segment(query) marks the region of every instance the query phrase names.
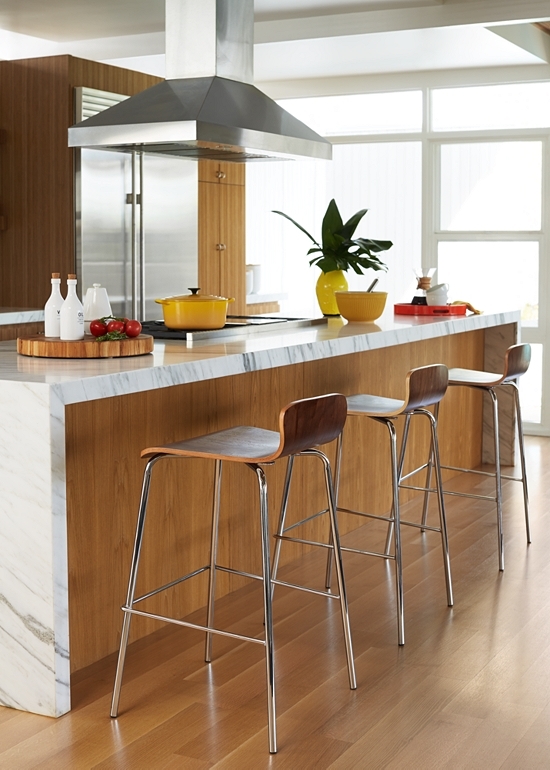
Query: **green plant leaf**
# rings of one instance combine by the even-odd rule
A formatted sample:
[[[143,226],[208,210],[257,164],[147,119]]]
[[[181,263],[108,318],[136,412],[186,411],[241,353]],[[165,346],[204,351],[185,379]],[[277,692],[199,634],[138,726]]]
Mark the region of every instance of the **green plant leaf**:
[[[322,222],[322,244],[323,250],[334,248],[338,245],[335,239],[335,234],[340,231],[343,226],[342,219],[336,203],[334,199],[332,199],[328,206]]]
[[[368,209],[364,209],[355,213],[343,226],[340,231],[343,237],[347,239],[351,239],[359,223],[366,213],[367,213]]]
[[[312,242],[319,246],[318,242],[313,238],[309,232],[308,232],[299,224],[289,216],[280,211],[274,210],[271,212],[280,215],[288,220],[292,223],[305,234],[307,235]]]

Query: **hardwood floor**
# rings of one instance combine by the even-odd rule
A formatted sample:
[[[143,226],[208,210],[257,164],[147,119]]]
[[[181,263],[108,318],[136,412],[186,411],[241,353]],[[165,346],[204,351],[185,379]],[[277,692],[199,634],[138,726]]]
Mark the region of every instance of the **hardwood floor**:
[[[349,691],[337,602],[278,587],[274,598],[279,754],[268,755],[263,649],[222,638],[214,639],[214,663],[203,663],[203,635],[187,629],[166,627],[129,647],[119,719],[108,717],[114,669],[113,655],[73,676],[73,712],[57,720],[0,708],[0,767],[4,770],[24,770],[28,768],[157,770],[219,768],[240,770],[274,768],[347,770],[351,768],[527,770],[550,767],[550,492],[550,439],[530,437],[527,442],[531,503],[533,544],[526,546],[520,485],[505,481],[505,573],[498,573],[494,508],[491,503],[446,497],[456,607],[447,608],[439,536],[404,528],[406,646],[398,649],[392,564],[347,553],[345,562],[359,689]],[[244,632],[261,633],[261,593],[256,583],[219,600],[216,622]],[[283,568],[282,579],[314,581],[320,587],[324,574],[324,554],[313,554]],[[384,538],[382,527],[369,523],[344,537],[347,544],[368,543]],[[453,487],[485,489],[490,481],[461,476],[449,482]],[[407,505],[407,516],[419,507],[415,500]]]

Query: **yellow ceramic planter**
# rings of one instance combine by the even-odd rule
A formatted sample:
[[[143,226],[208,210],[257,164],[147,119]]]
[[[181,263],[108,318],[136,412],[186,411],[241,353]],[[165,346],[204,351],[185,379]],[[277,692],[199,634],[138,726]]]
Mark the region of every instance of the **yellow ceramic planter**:
[[[335,291],[346,291],[348,288],[347,280],[343,271],[338,270],[325,273],[321,273],[316,284],[316,294],[322,313],[326,316],[335,316],[339,315],[339,311],[335,297]]]

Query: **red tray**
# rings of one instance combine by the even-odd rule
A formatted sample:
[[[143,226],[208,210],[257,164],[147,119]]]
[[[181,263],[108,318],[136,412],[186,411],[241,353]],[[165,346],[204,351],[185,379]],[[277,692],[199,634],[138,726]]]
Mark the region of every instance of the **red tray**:
[[[398,303],[393,305],[395,314],[409,315],[436,316],[466,315],[467,304],[463,304],[436,306],[423,305],[407,303]]]

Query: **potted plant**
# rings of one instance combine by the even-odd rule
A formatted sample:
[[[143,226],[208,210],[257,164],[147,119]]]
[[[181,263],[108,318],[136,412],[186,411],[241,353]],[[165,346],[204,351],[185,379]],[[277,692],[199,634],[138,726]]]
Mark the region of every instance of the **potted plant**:
[[[388,249],[393,245],[391,241],[380,241],[353,237],[359,223],[366,213],[368,209],[359,210],[344,224],[335,200],[331,199],[322,222],[322,231],[321,244],[304,228],[289,216],[281,211],[273,212],[286,218],[304,233],[315,244],[307,253],[316,255],[310,261],[310,265],[316,264],[322,271],[316,285],[317,296],[322,312],[326,315],[339,315],[334,294],[335,290],[348,290],[348,285],[344,273],[351,268],[358,274],[363,274],[364,269],[387,270],[386,264],[381,261],[377,254]]]

